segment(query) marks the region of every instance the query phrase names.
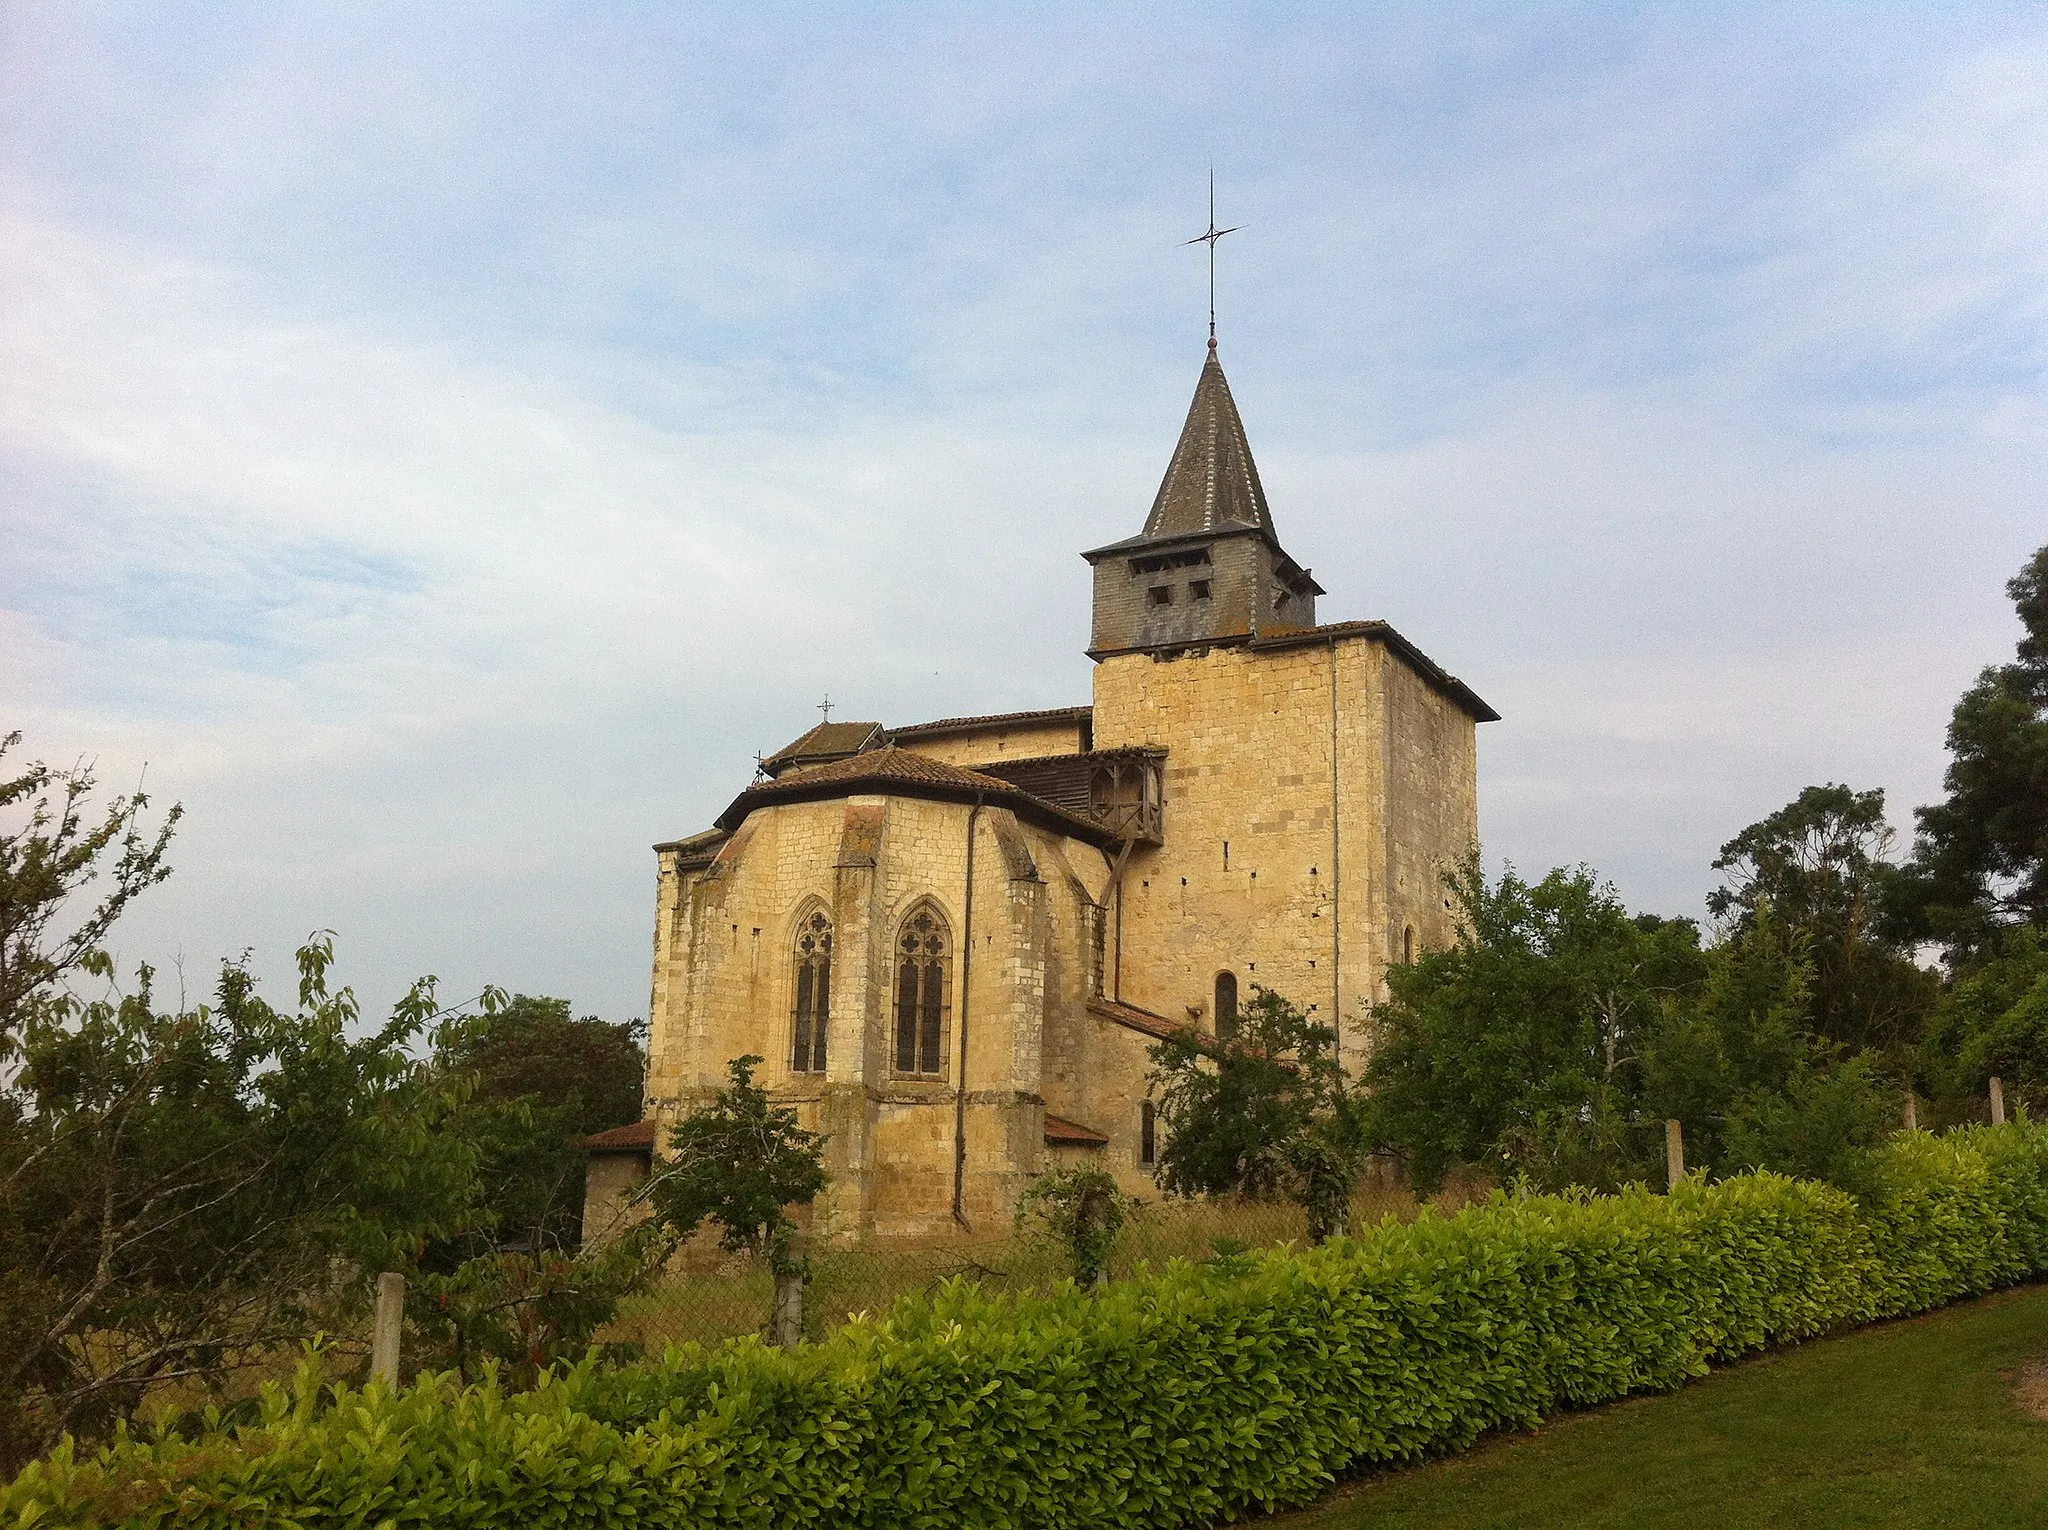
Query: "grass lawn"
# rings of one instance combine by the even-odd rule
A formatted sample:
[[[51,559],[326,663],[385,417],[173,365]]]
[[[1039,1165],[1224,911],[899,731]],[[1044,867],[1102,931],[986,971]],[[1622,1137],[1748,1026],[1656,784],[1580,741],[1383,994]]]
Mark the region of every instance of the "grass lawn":
[[[1750,1527],[2048,1527],[2048,1427],[2015,1406],[2012,1371],[2048,1355],[2048,1287],[2039,1285],[1747,1361],[1674,1393],[1561,1417],[1532,1434],[1502,1438],[1457,1458],[1345,1487],[1318,1508],[1265,1521],[1277,1530],[1431,1530],[1472,1527],[1746,1530]]]

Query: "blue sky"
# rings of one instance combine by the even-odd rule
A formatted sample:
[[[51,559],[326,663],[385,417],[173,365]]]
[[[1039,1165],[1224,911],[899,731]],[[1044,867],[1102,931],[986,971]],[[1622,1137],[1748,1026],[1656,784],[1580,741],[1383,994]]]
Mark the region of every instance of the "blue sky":
[[[122,930],[122,955],[180,969],[197,996],[217,957],[251,946],[279,989],[298,940],[333,926],[344,972],[374,1005],[429,970],[453,993],[496,982],[620,1017],[645,1011],[655,841],[702,827],[829,691],[845,715],[891,721],[1085,701],[1086,571],[1075,554],[1141,524],[1203,354],[1205,177],[1219,182],[1221,347],[1285,541],[1329,590],[1325,619],[1385,616],[1506,714],[1482,734],[1482,829],[1490,859],[1595,865],[1638,907],[1696,913],[1718,843],[1815,780],[1886,787],[1897,823],[1938,792],[1949,706],[2017,631],[2000,586],[2048,535],[2048,15],[2037,6],[716,7],[11,4],[0,16],[0,706],[32,756],[75,760],[188,805],[175,876]]]

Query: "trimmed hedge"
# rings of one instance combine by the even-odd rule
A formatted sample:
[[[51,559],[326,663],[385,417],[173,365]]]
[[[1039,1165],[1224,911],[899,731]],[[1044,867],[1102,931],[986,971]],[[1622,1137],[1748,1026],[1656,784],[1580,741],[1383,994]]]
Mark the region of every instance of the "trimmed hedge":
[[[587,1365],[518,1396],[430,1377],[396,1396],[377,1386],[315,1410],[315,1387],[270,1395],[262,1423],[200,1444],[124,1442],[85,1462],[62,1450],[0,1492],[0,1527],[106,1524],[545,1527],[868,1526],[1187,1526],[1314,1499],[1343,1472],[1461,1449],[1492,1429],[1530,1427],[1553,1411],[1676,1386],[1746,1352],[1927,1308],[2048,1273],[2048,1129],[2025,1124],[1899,1137],[1882,1155],[1879,1191],[1862,1203],[1835,1188],[1762,1174],[1613,1197],[1501,1197],[1453,1217],[1389,1225],[1322,1249],[1237,1256],[1087,1293],[1009,1301],[958,1284],[790,1354],[748,1341],[615,1371]]]

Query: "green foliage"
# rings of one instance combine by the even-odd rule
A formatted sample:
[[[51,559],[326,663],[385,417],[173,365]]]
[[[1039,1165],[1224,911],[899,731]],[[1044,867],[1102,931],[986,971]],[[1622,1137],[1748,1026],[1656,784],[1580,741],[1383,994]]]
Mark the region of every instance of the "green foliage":
[[[1649,1131],[1639,1109],[1645,1057],[1673,1009],[1704,985],[1709,965],[1690,922],[1634,918],[1588,869],[1557,870],[1532,885],[1509,870],[1489,886],[1475,854],[1451,881],[1460,912],[1461,940],[1388,972],[1390,999],[1371,1012],[1375,1044],[1364,1078],[1370,1092],[1364,1126],[1369,1144],[1401,1154],[1417,1186],[1433,1190],[1454,1164],[1479,1165],[1546,1184],[1611,1188],[1644,1175],[1661,1146],[1661,1116]]]
[[[1195,1526],[1313,1500],[1340,1474],[1412,1462],[1572,1408],[1684,1384],[1716,1362],[2048,1274],[2048,1130],[2022,1124],[1900,1137],[1875,1156],[1869,1197],[1765,1174],[1610,1197],[1505,1196],[1451,1218],[1388,1225],[1308,1251],[1246,1254],[1089,1292],[1020,1300],[992,1297],[961,1281],[795,1352],[744,1341],[711,1351],[686,1346],[649,1367],[580,1366],[523,1394],[432,1377],[405,1391],[321,1389],[316,1375],[268,1395],[260,1419],[192,1441],[127,1442],[88,1460],[63,1449],[0,1493],[0,1517],[25,1529],[104,1523],[210,1530],[268,1520],[315,1527],[399,1524],[658,1526]]]
[[[2022,926],[2007,933],[1949,988],[1938,1005],[1929,1026],[1926,1063],[1940,1091],[1953,1098],[1979,1095],[1990,1076],[2001,1076],[2012,1098],[2048,1106],[2048,931]]]
[[[1463,912],[1459,944],[1389,972],[1390,999],[1372,1012],[1378,1041],[1367,1070],[1366,1140],[1403,1156],[1417,1185],[1432,1189],[1452,1164],[1472,1164],[1549,1190],[1577,1186],[1603,1190],[1664,1179],[1664,1122],[1682,1121],[1689,1166],[1710,1169],[1769,1168],[1853,1187],[1862,1183],[1861,1156],[1897,1117],[1923,996],[1933,981],[1867,935],[1870,874],[1880,844],[1869,827],[1877,796],[1818,787],[1730,842],[1719,864],[1734,877],[1718,902],[1726,937],[1704,950],[1691,923],[1632,916],[1588,870],[1556,871],[1532,886],[1509,870],[1492,886],[1469,861],[1454,884]],[[1818,1017],[1823,982],[1813,952],[1824,943],[1833,953],[1832,1027],[1888,1047],[1852,1045],[1828,1033]]]
[[[1283,996],[1256,984],[1232,1037],[1206,1037],[1187,1030],[1152,1047],[1149,1052],[1166,1141],[1158,1162],[1158,1182],[1172,1194],[1287,1195],[1308,1209],[1313,1241],[1339,1232],[1363,1156],[1355,1110],[1338,1059],[1335,1027],[1312,1020]]]
[[[1946,737],[1951,759],[1944,781],[1946,800],[1917,810],[1918,830],[1914,854],[1888,895],[1893,928],[1901,937],[1942,941],[1954,967],[1965,967],[2014,926],[2048,927],[2048,547],[2041,548],[2006,587],[2024,627],[2013,663],[1987,667],[1955,707]]]
[[[795,1229],[784,1208],[810,1203],[828,1182],[822,1163],[824,1137],[800,1127],[794,1109],[772,1106],[765,1090],[753,1082],[753,1070],[763,1059],[746,1055],[727,1064],[731,1082],[709,1105],[678,1123],[669,1134],[669,1156],[646,1188],[655,1216],[680,1238],[687,1238],[708,1219],[720,1224],[722,1248],[767,1257],[779,1272],[791,1263],[790,1241]]]
[[[473,1219],[474,1153],[446,1127],[461,1106],[460,1090],[407,1054],[435,1010],[431,979],[414,986],[384,1026],[358,1039],[354,995],[326,988],[332,942],[321,935],[301,951],[300,1009],[282,1014],[257,997],[245,966],[223,968],[215,1006],[159,1014],[145,968],[136,993],[87,1003],[53,997],[31,1009],[21,1032],[18,1067],[0,1087],[0,1454],[19,1459],[66,1430],[92,1436],[132,1413],[149,1390],[172,1382],[216,1386],[281,1343],[296,1343],[361,1297],[360,1273],[402,1267],[427,1240],[459,1236]]]
[[[4,1059],[29,1010],[41,1002],[58,1000],[63,980],[73,972],[107,974],[102,943],[130,901],[171,874],[165,855],[183,808],[174,805],[153,829],[142,822],[149,798],[142,792],[112,798],[95,814],[89,800],[97,783],[89,765],[62,772],[37,761],[0,784],[0,1059]],[[74,901],[85,887],[104,875],[108,884],[97,900],[81,910]],[[0,738],[0,762],[22,739],[18,730]]]
[[[645,1066],[641,1023],[614,1024],[593,1017],[573,1018],[568,1000],[517,995],[499,1009],[444,1027],[436,1040],[435,1063],[446,1072],[468,1074],[473,1082],[459,1128],[480,1153],[479,1177],[496,1249],[530,1251],[576,1248],[580,1240],[585,1157],[576,1144],[579,1138],[639,1119]]]
[[[1899,1060],[1919,1041],[1922,1022],[1935,997],[1938,981],[1878,930],[1878,908],[1882,888],[1892,869],[1888,857],[1894,836],[1884,817],[1883,790],[1855,791],[1843,785],[1807,786],[1795,800],[1727,841],[1713,864],[1728,880],[1708,897],[1708,909],[1740,938],[1754,934],[1766,917],[1784,942],[1797,942],[1812,968],[1806,1023],[1815,1035],[1850,1049],[1870,1048]]]
[[[1824,1064],[1802,1060],[1776,1087],[1757,1087],[1734,1100],[1724,1121],[1722,1162],[1732,1169],[1771,1169],[1789,1176],[1822,1180],[1863,1195],[1873,1191],[1873,1154],[1897,1126],[1900,1096],[1890,1081],[1877,1074],[1867,1053]]]
[[[646,1290],[658,1276],[674,1241],[657,1223],[640,1223],[594,1250],[485,1253],[467,1259],[448,1272],[416,1275],[408,1294],[406,1359],[412,1368],[450,1372],[465,1380],[476,1380],[490,1369],[511,1389],[535,1386],[543,1369],[575,1361],[588,1353],[600,1329],[613,1320],[622,1299]],[[603,1345],[607,1358],[621,1360],[638,1355],[634,1345]]]
[[[1019,1229],[1035,1221],[1042,1224],[1065,1248],[1077,1285],[1094,1288],[1105,1284],[1117,1240],[1130,1214],[1131,1204],[1110,1174],[1091,1169],[1055,1167],[1036,1177],[1020,1196],[1014,1218]]]

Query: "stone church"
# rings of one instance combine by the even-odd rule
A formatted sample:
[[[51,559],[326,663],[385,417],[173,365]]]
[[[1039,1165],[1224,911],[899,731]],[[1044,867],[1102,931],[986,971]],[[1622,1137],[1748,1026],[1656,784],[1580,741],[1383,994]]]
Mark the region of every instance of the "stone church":
[[[1148,1047],[1181,1026],[1227,1035],[1256,984],[1340,1024],[1348,1063],[1361,1061],[1360,1019],[1388,965],[1455,934],[1442,870],[1476,843],[1476,724],[1497,718],[1483,700],[1383,621],[1316,622],[1321,585],[1282,545],[1212,338],[1187,417],[1142,530],[1082,554],[1093,573],[1093,704],[899,725],[827,720],[772,755],[709,830],[659,845],[646,1122],[591,1141],[593,1204],[636,1175],[660,1127],[706,1100],[742,1053],[767,1059],[758,1076],[827,1139],[830,1186],[813,1213],[816,1234],[843,1239],[1005,1227],[1020,1187],[1051,1162],[1088,1162],[1144,1194],[1162,1141],[1148,1094]]]

